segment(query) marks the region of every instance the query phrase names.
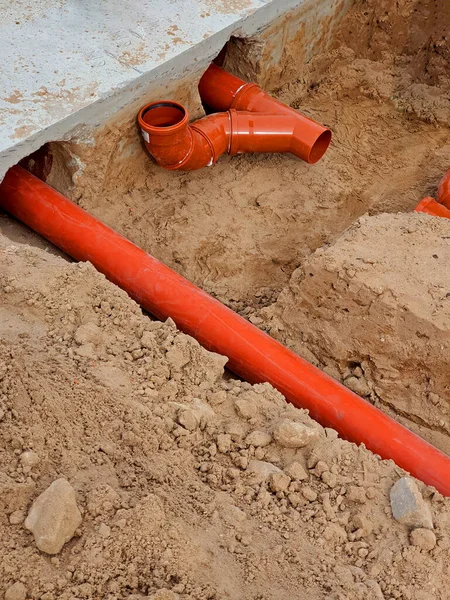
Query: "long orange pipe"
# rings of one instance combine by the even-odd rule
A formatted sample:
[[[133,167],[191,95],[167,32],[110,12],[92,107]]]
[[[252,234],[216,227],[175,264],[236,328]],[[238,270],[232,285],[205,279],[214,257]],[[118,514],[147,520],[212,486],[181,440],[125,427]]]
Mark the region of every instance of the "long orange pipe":
[[[196,338],[205,348],[229,357],[228,365],[235,373],[253,383],[269,382],[296,406],[308,409],[312,417],[323,425],[336,429],[345,439],[362,444],[385,459],[392,459],[400,466],[427,484],[432,485],[444,495],[450,496],[450,458],[292,352],[244,319],[93,217],[43,182],[17,165],[9,171],[0,187],[0,206],[22,221],[77,260],[89,261],[110,280],[122,288],[143,307],[160,319],[172,318],[180,329]]]
[[[239,111],[248,111],[258,113],[270,113],[289,116],[297,125],[298,130],[301,131],[304,148],[305,160],[311,164],[316,163],[326,151],[330,143],[332,135],[331,131],[271,96],[254,83],[247,83],[241,79],[227,72],[213,62],[203,74],[198,87],[200,96],[204,104],[214,111],[226,111],[232,109]]]
[[[315,149],[307,145],[303,126],[299,125],[298,120],[287,114],[276,114],[256,113],[232,110],[209,115],[189,124],[189,116],[185,107],[175,101],[156,101],[148,104],[141,109],[138,115],[138,120],[146,147],[158,165],[167,169],[189,171],[213,165],[223,153],[227,152],[231,155],[250,152],[289,152],[302,159],[311,162],[311,156],[316,157],[318,145],[322,149],[321,142],[315,141]],[[323,128],[323,132],[329,132]]]

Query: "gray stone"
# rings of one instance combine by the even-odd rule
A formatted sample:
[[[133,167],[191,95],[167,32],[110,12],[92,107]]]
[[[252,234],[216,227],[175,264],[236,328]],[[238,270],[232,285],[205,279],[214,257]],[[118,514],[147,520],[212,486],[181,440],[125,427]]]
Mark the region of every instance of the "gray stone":
[[[66,479],[61,478],[55,481],[35,500],[25,521],[25,527],[33,533],[36,544],[40,550],[48,554],[56,554],[62,549],[63,545],[71,539],[83,520],[76,503],[75,491]]]
[[[395,482],[390,491],[390,498],[393,517],[399,522],[411,528],[420,528],[433,529],[431,510],[424,500],[416,484],[412,478],[404,477]]]

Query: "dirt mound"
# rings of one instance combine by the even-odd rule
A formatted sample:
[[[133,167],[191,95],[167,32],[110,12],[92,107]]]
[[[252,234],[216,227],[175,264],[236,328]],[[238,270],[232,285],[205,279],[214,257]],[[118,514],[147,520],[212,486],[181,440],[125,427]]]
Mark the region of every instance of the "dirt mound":
[[[450,452],[450,436],[447,350],[450,345],[450,279],[446,270],[450,255],[450,221],[409,212],[405,214],[362,217],[330,247],[319,249],[293,274],[289,284],[272,306],[261,311],[262,325],[275,337],[326,370],[349,387],[384,410],[392,409],[401,416],[408,426],[446,452]]]
[[[390,515],[389,490],[402,473],[391,461],[383,462],[362,448],[338,439],[334,431],[321,428],[302,411],[286,404],[281,395],[266,384],[254,386],[223,376],[224,358],[205,351],[194,340],[178,332],[172,323],[151,322],[134,303],[87,264],[72,264],[38,249],[15,245],[1,237],[0,254],[4,268],[0,280],[1,307],[0,392],[2,451],[0,455],[0,542],[3,559],[0,568],[0,590],[23,584],[28,598],[60,599],[97,598],[274,598],[284,595],[318,598],[422,598],[432,584],[437,599],[446,597],[444,582],[448,576],[450,503],[422,485],[424,497],[431,507],[435,526],[432,551],[422,550],[405,525],[397,524]],[[53,482],[64,477],[73,486],[83,519],[73,538],[53,558],[39,551],[23,522],[33,500]],[[294,428],[307,438],[285,437]]]

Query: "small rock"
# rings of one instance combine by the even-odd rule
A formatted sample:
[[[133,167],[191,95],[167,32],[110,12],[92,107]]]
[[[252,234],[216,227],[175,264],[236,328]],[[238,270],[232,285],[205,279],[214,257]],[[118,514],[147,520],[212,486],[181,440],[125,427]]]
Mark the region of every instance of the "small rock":
[[[182,425],[186,429],[189,431],[194,431],[198,426],[198,420],[195,414],[192,410],[188,409],[184,409],[179,412],[178,417],[178,423]]]
[[[248,420],[256,416],[257,412],[257,408],[256,403],[252,398],[238,398],[234,403],[237,414],[241,417]]]
[[[328,541],[341,543],[347,540],[347,535],[345,529],[336,523],[332,523],[326,527],[324,531],[324,539]]]
[[[197,398],[193,398],[193,403],[191,407],[199,423],[200,427],[202,429],[212,421],[215,417],[215,413],[213,409],[207,404],[203,402]]]
[[[107,538],[109,537],[111,532],[111,528],[109,526],[102,522],[99,527],[99,533],[103,538]]]
[[[329,468],[327,464],[323,461],[319,460],[316,465],[315,468],[315,472],[319,478],[320,477],[326,472],[329,471]]]
[[[5,600],[25,600],[26,598],[27,590],[24,584],[20,582],[16,582],[7,589],[4,596]]]
[[[285,473],[294,480],[301,481],[307,479],[308,475],[302,464],[298,462],[293,462],[284,469]]]
[[[290,482],[290,477],[281,471],[280,473],[274,473],[270,475],[269,482],[269,486],[272,492],[286,492],[289,486]]]
[[[172,347],[167,351],[166,355],[166,359],[171,367],[175,370],[178,371],[190,361],[189,353],[185,351],[185,352],[180,348],[176,347]]]
[[[304,486],[301,490],[302,495],[308,500],[308,501],[313,502],[318,499],[317,498],[317,494],[312,488],[308,486]]]
[[[230,422],[225,425],[225,429],[226,433],[230,435],[232,440],[237,443],[241,442],[245,432],[244,428],[242,424],[238,422]]]
[[[39,463],[39,456],[34,451],[30,450],[22,453],[20,457],[21,462],[23,467],[29,467],[31,468],[35,466]]]
[[[268,432],[256,430],[252,432],[247,436],[246,441],[247,445],[252,445],[256,447],[264,447],[271,443],[272,437]]]
[[[361,514],[356,514],[352,520],[354,529],[360,533],[360,537],[366,537],[370,535],[373,531],[374,526],[372,522],[363,515]]]
[[[433,531],[429,529],[423,528],[417,528],[412,531],[410,535],[410,541],[411,545],[418,547],[423,550],[428,551],[432,550],[436,544],[436,537]]]
[[[10,515],[9,520],[10,524],[15,525],[21,524],[24,520],[25,516],[23,512],[24,511],[18,510],[16,511],[15,511]]]
[[[156,342],[155,334],[152,332],[148,331],[144,331],[141,338],[141,346],[148,349],[152,349],[154,346]]]
[[[317,440],[319,436],[319,432],[318,430],[300,423],[288,420],[282,420],[277,426],[274,432],[274,436],[276,440],[281,446],[291,448],[299,448],[304,447],[313,441]]]
[[[370,388],[367,383],[364,377],[359,378],[354,376],[349,376],[344,381],[345,386],[355,393],[363,397],[370,395]]]
[[[362,504],[366,502],[367,499],[366,494],[364,488],[356,486],[349,486],[346,496],[346,497],[350,502],[354,502]]]
[[[395,482],[390,491],[390,498],[393,517],[399,522],[411,528],[420,528],[433,529],[431,510],[424,500],[416,484],[412,478],[404,477]]]
[[[328,485],[328,487],[332,488],[336,487],[337,483],[337,475],[329,471],[324,471],[326,472],[323,472],[321,477],[322,481]]]
[[[97,358],[97,353],[96,355],[94,344],[92,343],[88,343],[81,345],[76,349],[75,348],[75,352],[78,356],[86,358],[90,358],[94,360]]]
[[[75,491],[66,479],[61,478],[55,481],[35,500],[25,521],[25,527],[33,533],[36,544],[40,550],[49,554],[57,554],[62,548],[65,543],[71,539],[83,520],[76,503]]]
[[[219,434],[217,437],[217,445],[219,452],[224,453],[224,454],[230,451],[231,449],[232,438],[230,434]]]
[[[247,470],[251,473],[255,474],[261,480],[265,480],[273,474],[282,473],[281,469],[280,469],[271,463],[263,461],[253,460],[249,463]]]

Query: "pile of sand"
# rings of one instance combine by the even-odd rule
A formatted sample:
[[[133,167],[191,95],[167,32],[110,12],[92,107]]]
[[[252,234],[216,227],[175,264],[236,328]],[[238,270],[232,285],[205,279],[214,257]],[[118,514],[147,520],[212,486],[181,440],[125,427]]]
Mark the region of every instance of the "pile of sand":
[[[0,589],[8,600],[37,597],[45,600],[89,598],[222,599],[277,599],[283,596],[338,599],[445,598],[450,562],[450,502],[420,484],[423,496],[433,515],[434,531],[426,531],[424,539],[393,519],[389,499],[390,486],[404,474],[392,461],[382,461],[364,449],[339,439],[334,431],[323,429],[304,412],[286,404],[282,396],[267,384],[252,386],[224,375],[225,359],[201,348],[193,339],[178,332],[172,322],[152,322],[130,299],[87,264],[73,264],[42,250],[12,243],[3,236],[0,247],[3,270],[0,279],[0,433],[1,437],[0,468]],[[57,479],[66,479],[73,488],[82,520],[60,552],[50,555],[40,551],[35,543],[52,534],[52,518],[35,539],[24,522],[35,499]]]

